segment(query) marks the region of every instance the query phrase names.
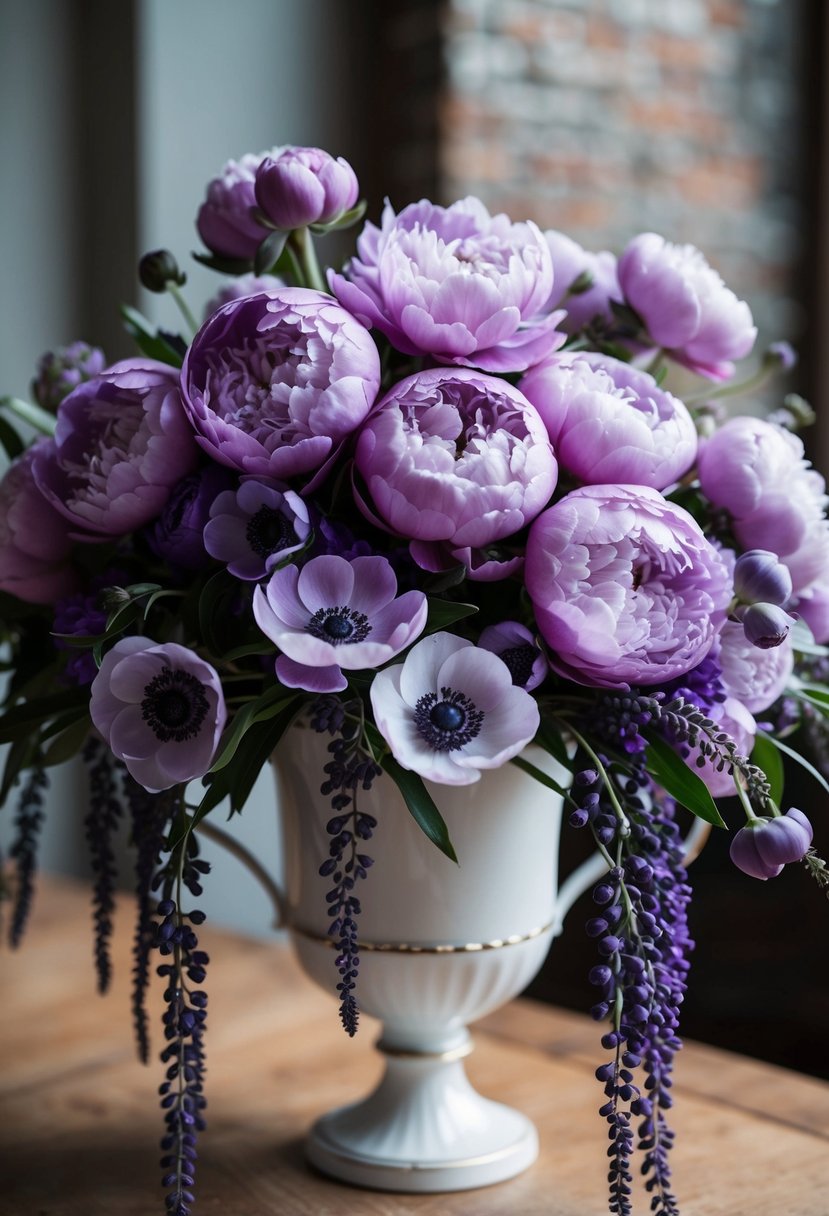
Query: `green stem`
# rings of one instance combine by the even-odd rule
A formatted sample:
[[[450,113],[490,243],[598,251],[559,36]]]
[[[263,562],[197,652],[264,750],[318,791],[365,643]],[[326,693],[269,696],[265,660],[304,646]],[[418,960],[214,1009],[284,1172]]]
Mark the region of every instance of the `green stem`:
[[[186,323],[190,329],[193,336],[200,327],[196,319],[177,284],[169,280],[167,284],[167,289],[177,305]]]
[[[8,396],[0,398],[0,408],[6,408],[41,434],[53,437],[56,427],[56,417],[38,405],[15,397]]]
[[[727,397],[740,395],[753,390],[765,384],[771,377],[776,369],[772,366],[761,365],[757,372],[746,380],[739,383],[727,385],[701,393],[687,399],[687,404],[691,406],[714,399],[721,399]]]
[[[288,243],[289,249],[295,256],[300,272],[300,276],[303,281],[300,285],[328,294],[328,288],[318,261],[311,234],[307,228],[294,229],[289,238]]]

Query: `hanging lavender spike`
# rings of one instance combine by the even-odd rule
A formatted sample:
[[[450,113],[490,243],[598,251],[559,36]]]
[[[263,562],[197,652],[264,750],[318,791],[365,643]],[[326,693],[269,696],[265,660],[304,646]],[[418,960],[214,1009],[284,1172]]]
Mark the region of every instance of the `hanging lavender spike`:
[[[39,837],[44,818],[43,803],[45,790],[49,784],[48,776],[39,758],[30,769],[20,794],[15,819],[15,838],[10,850],[10,857],[15,861],[15,892],[9,929],[9,943],[13,949],[20,945],[28,920],[34,893],[34,876],[36,868]]]
[[[362,744],[362,704],[357,702],[344,705],[335,696],[319,697],[311,710],[311,725],[316,731],[339,735],[327,746],[332,758],[324,767],[326,778],[320,786],[321,793],[329,798],[335,814],[327,823],[326,829],[330,836],[329,857],[319,868],[320,876],[333,878],[334,885],[327,893],[328,915],[333,918],[328,930],[329,936],[337,942],[336,966],[341,979],[336,988],[340,995],[340,1019],[346,1031],[352,1038],[358,1029],[359,1009],[355,994],[359,963],[358,917],[361,911],[360,900],[354,893],[356,882],[365,878],[374,859],[358,850],[358,841],[370,840],[377,825],[376,818],[357,809],[357,789],[369,790],[382,769],[365,753]]]
[[[119,793],[117,764],[111,752],[98,738],[90,737],[84,747],[82,755],[88,771],[89,787],[89,803],[84,825],[93,876],[92,898],[94,934],[94,956],[99,994],[105,994],[109,987],[112,971],[110,952],[117,874],[117,867],[113,842],[123,811]]]

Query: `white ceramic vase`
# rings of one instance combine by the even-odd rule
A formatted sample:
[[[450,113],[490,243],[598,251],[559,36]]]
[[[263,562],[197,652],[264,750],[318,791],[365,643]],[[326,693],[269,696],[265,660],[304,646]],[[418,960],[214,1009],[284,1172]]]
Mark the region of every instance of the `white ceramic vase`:
[[[462,1059],[472,1050],[467,1025],[516,996],[537,973],[571,903],[606,869],[600,858],[590,859],[559,888],[557,873],[563,799],[510,763],[466,787],[428,785],[448,827],[460,864],[449,862],[422,833],[390,778],[382,776],[369,793],[360,793],[360,807],[378,819],[376,833],[364,848],[376,861],[359,888],[361,957],[357,993],[360,1008],[384,1023],[378,1047],[386,1058],[386,1072],[377,1089],[365,1099],[322,1116],[313,1127],[306,1146],[309,1160],[325,1173],[364,1187],[411,1192],[455,1191],[501,1181],[522,1171],[537,1158],[536,1129],[523,1114],[479,1095],[467,1080]],[[296,725],[287,732],[274,757],[285,857],[285,899],[292,940],[305,971],[333,996],[338,979],[324,896],[332,881],[317,872],[329,852],[325,825],[334,812],[319,791],[329,738]],[[543,751],[530,747],[526,755],[562,785],[569,776]]]

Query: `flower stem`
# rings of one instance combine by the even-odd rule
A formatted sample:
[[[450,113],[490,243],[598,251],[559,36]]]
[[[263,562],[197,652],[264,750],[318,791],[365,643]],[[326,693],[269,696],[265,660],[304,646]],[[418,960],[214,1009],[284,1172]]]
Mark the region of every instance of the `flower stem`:
[[[294,229],[289,238],[288,245],[294,255],[303,280],[303,286],[328,294],[328,289],[319,264],[311,235],[307,228]]]
[[[167,289],[174,300],[191,332],[193,336],[200,327],[196,319],[177,284],[171,281],[167,281]]]
[[[260,884],[271,899],[274,909],[274,918],[273,927],[277,929],[285,926],[288,922],[287,908],[284,896],[275,882],[255,856],[228,833],[203,819],[198,824],[196,830],[206,838],[219,845],[243,864]]]

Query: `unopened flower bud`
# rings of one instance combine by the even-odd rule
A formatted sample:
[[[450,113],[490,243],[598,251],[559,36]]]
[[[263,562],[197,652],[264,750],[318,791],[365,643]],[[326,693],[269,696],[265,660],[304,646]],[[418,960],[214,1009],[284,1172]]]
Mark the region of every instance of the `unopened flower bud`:
[[[785,815],[768,818],[764,817],[751,822],[737,832],[731,844],[730,855],[735,865],[749,875],[762,880],[777,876],[786,864],[800,860],[807,852],[811,844],[813,832],[808,818],[798,808],[791,808]]]
[[[746,552],[737,559],[734,570],[734,591],[739,600],[746,604],[762,603],[780,606],[784,606],[792,594],[792,579],[789,571],[770,550],[754,549]]]
[[[167,290],[168,283],[173,283],[178,286],[182,286],[186,281],[186,276],[180,269],[174,256],[169,250],[161,249],[147,253],[139,261],[139,277],[143,286],[151,292],[162,293]]]
[[[36,379],[32,383],[32,394],[39,405],[46,410],[55,412],[60,404],[78,385],[91,379],[100,374],[107,365],[103,351],[82,341],[76,341],[64,347],[45,353],[38,362]]]
[[[351,166],[342,157],[335,159],[326,152],[317,148],[286,146],[263,160],[256,173],[255,193],[258,206],[273,226],[282,230],[298,229],[313,223],[324,224],[333,222],[356,205],[359,189],[357,179]]]
[[[763,649],[769,649],[781,645],[785,640],[794,621],[781,607],[768,603],[757,603],[749,606],[742,614],[741,619],[746,637],[752,644]]]
[[[790,343],[784,340],[772,342],[764,353],[763,362],[768,367],[779,367],[784,371],[790,371],[795,367],[798,361],[797,353]]]

